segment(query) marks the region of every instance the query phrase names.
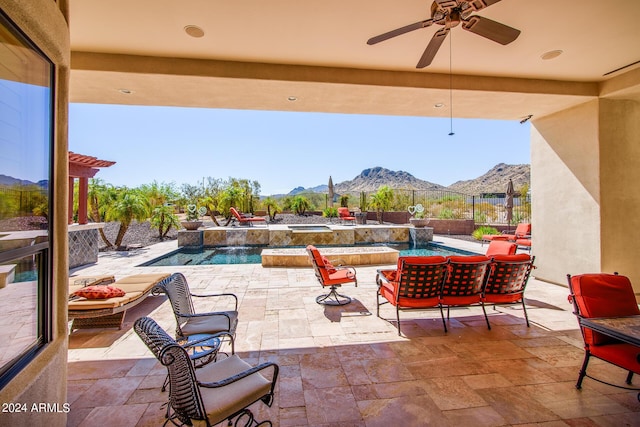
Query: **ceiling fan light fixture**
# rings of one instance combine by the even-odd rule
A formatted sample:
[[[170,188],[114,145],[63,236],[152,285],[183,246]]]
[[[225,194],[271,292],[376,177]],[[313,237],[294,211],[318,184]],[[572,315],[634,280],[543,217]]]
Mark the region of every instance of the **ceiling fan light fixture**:
[[[443,103],[436,103],[435,105],[434,103],[434,108],[441,108],[445,106],[445,104]]]
[[[288,96],[287,99],[288,101],[293,102],[297,101],[298,98],[295,96]]]
[[[126,95],[129,95],[133,93],[134,92],[130,90],[125,88],[121,88],[117,90],[119,91],[119,92]]]
[[[556,58],[562,54],[563,52],[563,50],[557,49],[558,50],[553,50],[546,52],[541,55],[541,59],[544,60],[550,60]]]
[[[195,38],[199,38],[204,37],[205,33],[203,29],[195,25],[188,25],[184,27],[184,31],[190,36]]]

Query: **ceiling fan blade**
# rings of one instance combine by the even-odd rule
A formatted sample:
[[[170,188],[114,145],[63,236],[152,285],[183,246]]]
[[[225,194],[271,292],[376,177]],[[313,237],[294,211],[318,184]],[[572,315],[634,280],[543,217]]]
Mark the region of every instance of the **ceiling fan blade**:
[[[445,10],[449,9],[449,10],[454,8],[458,6],[458,1],[456,0],[435,0],[435,2],[440,8]]]
[[[372,45],[406,33],[419,29],[427,27],[433,24],[433,20],[431,18],[426,20],[422,21],[411,24],[388,32],[371,38],[367,42],[368,45]]]
[[[483,9],[501,1],[502,0],[472,0],[468,2],[472,9],[476,11]]]
[[[462,26],[464,29],[501,44],[504,45],[511,43],[520,35],[520,30],[518,30],[493,20],[475,15],[463,21]]]
[[[450,30],[447,26],[445,28],[438,30],[433,36],[431,40],[425,50],[416,67],[417,68],[424,68],[430,64],[444,41]]]

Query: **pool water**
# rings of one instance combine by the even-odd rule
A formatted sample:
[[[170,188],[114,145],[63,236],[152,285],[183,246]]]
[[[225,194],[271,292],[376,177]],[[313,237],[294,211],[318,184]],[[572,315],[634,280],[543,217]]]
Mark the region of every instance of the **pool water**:
[[[142,264],[142,266],[174,266],[197,265],[242,264],[262,264],[261,253],[264,247],[239,246],[239,247],[204,248],[200,249],[188,248],[182,248],[160,257]],[[430,244],[424,247],[416,248],[412,248],[407,244],[385,244],[385,246],[398,250],[401,256],[462,255],[471,255],[472,253],[438,245]]]

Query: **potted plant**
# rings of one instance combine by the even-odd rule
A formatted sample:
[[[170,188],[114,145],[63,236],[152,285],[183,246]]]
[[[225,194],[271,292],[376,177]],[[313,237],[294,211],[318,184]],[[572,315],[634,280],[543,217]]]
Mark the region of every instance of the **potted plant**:
[[[196,230],[201,227],[203,223],[200,219],[201,216],[205,215],[207,211],[205,206],[199,208],[194,204],[188,204],[186,211],[186,220],[181,222],[182,227],[183,227],[187,230]]]
[[[426,227],[429,223],[429,218],[425,218],[424,207],[420,204],[416,204],[418,205],[408,207],[408,211],[413,216],[408,220],[411,224],[418,228]]]

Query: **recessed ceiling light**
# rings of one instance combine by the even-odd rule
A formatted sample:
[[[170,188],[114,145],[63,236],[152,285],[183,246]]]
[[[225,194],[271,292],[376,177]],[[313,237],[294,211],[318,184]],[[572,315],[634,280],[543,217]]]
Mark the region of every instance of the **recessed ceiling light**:
[[[203,29],[195,25],[188,25],[184,27],[184,31],[190,36],[195,38],[199,38],[203,37],[205,33]]]
[[[440,108],[444,107],[444,104],[442,103],[436,103],[434,106],[434,108]]]
[[[120,93],[128,95],[133,93],[134,92],[128,89],[122,88],[117,90],[120,92]]]
[[[286,99],[289,101],[293,102],[297,100],[297,97],[295,96],[290,96]]]
[[[561,55],[564,52],[561,50],[553,50],[546,52],[541,55],[541,59],[546,60],[554,59],[555,58]]]

